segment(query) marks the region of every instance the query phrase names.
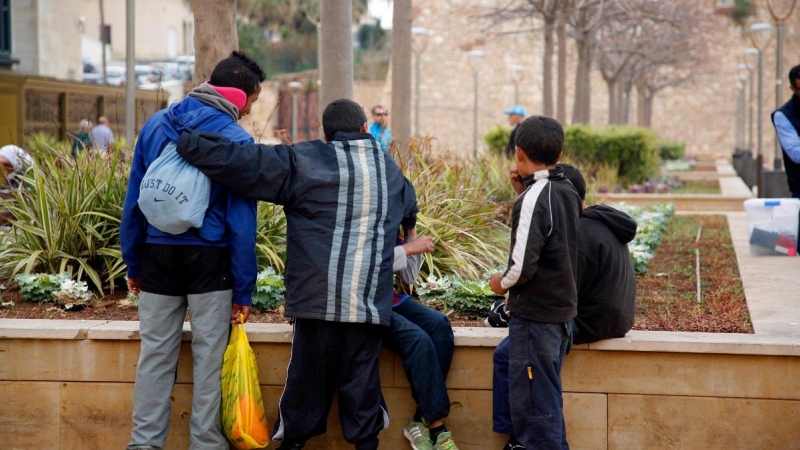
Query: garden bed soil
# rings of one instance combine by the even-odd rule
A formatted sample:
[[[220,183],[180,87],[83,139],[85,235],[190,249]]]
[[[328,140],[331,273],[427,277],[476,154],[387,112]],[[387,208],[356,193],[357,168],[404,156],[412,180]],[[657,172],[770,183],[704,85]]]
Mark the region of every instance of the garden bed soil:
[[[137,308],[126,301],[126,293],[117,293],[91,303],[79,311],[69,311],[61,308],[52,303],[43,303],[24,300],[18,290],[3,292],[2,297],[2,302],[13,302],[14,306],[0,308],[0,319],[50,319],[93,320],[139,321]],[[259,312],[251,314],[249,323],[288,323],[288,319],[279,312]],[[465,327],[485,326],[483,320],[474,320],[458,317],[451,317],[452,326]]]
[[[647,330],[741,333],[753,333],[741,279],[726,217],[722,215],[706,216],[673,216],[646,274],[637,277],[637,313],[634,329]],[[701,303],[697,303],[696,286],[696,249],[700,250]],[[700,224],[703,228],[699,242],[695,242]]]
[[[671,220],[646,274],[637,277],[637,314],[634,329],[645,330],[753,333],[726,217],[721,215],[707,216],[675,216]],[[3,302],[13,302],[14,306],[0,308],[0,318],[99,320],[138,320],[138,310],[127,303],[124,291],[93,302],[80,311],[66,311],[51,303],[45,304],[23,300],[18,290],[13,289],[2,293]],[[287,323],[288,319],[278,312],[252,313],[250,323]],[[698,304],[696,297],[695,248],[700,248],[702,303]],[[452,326],[484,326],[483,320],[474,320],[458,317],[451,317]],[[702,225],[701,240],[696,244],[698,225]]]

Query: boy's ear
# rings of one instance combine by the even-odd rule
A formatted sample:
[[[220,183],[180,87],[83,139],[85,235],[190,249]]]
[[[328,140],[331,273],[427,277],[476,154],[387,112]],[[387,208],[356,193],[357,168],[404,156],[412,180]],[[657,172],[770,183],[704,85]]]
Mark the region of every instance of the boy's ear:
[[[366,122],[361,125],[360,130],[361,133],[367,133],[368,131],[368,126]]]
[[[562,160],[563,152],[563,151],[559,153],[556,160],[557,163],[561,161]]]
[[[526,157],[523,150],[518,146],[515,146],[515,158],[518,163],[524,162],[524,161]]]

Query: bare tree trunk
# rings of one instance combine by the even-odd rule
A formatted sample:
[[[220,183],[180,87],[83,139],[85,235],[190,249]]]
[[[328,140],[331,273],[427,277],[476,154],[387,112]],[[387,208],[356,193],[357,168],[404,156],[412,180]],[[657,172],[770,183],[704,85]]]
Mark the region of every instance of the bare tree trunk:
[[[646,87],[643,81],[636,82],[637,102],[637,125],[642,126],[646,126],[645,124],[647,120],[645,111],[646,107]]]
[[[107,67],[106,54],[106,30],[104,18],[104,0],[99,0],[100,28],[101,51],[102,77],[102,83],[103,85],[107,84],[107,78],[106,71]]]
[[[404,150],[409,143],[411,132],[412,68],[412,55],[411,34],[413,14],[412,5],[412,0],[394,0],[393,13],[392,46],[391,62],[392,68],[391,86],[392,90],[391,97],[391,107],[393,111],[392,130],[393,138]]]
[[[236,13],[236,0],[192,0],[192,7],[194,18],[194,43],[196,59],[193,79],[194,83],[198,84],[208,80],[214,68],[218,62],[226,57],[234,50],[238,48],[238,35],[235,21]]]
[[[557,26],[558,56],[557,79],[558,77],[557,94],[557,101],[556,116],[557,120],[563,124],[566,120],[566,94],[567,72],[567,44],[566,27],[567,15],[563,13],[559,15]]]
[[[644,113],[644,122],[643,126],[651,127],[652,123],[652,118],[653,100],[654,98],[652,94],[650,95],[646,95],[644,99],[644,106],[645,104]]]
[[[608,90],[608,97],[609,101],[608,110],[608,125],[618,124],[619,108],[619,84],[616,80],[610,79],[606,79]]]
[[[554,112],[553,103],[553,87],[552,64],[554,49],[554,20],[545,18],[544,35],[543,75],[543,113],[545,116],[552,117]]]
[[[618,123],[625,124],[630,124],[630,110],[631,100],[632,86],[630,82],[626,83],[623,90],[622,88],[622,104],[620,122]]]
[[[593,43],[590,43],[588,38],[576,41],[578,52],[578,61],[576,70],[575,83],[576,94],[574,101],[572,123],[578,123],[589,124],[591,120],[591,70],[593,54]]]

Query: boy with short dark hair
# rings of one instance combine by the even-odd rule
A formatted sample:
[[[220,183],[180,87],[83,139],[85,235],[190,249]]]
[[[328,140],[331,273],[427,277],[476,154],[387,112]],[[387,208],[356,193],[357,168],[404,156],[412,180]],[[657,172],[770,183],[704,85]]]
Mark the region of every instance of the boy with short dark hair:
[[[549,117],[533,116],[522,122],[517,132],[515,152],[517,175],[511,179],[520,195],[515,203],[512,215],[511,251],[507,271],[492,275],[490,282],[492,290],[500,296],[509,292],[508,308],[514,318],[509,323],[510,349],[509,386],[512,420],[517,437],[527,450],[560,448],[568,449],[563,413],[563,403],[560,373],[563,360],[571,345],[574,319],[577,312],[577,272],[578,224],[581,208],[581,201],[575,189],[556,165],[562,154],[564,132],[559,122]]]
[[[242,322],[246,322],[251,310],[251,298],[257,274],[255,250],[256,236],[256,203],[226,190],[218,183],[211,183],[209,203],[201,226],[176,235],[161,231],[148,222],[139,206],[140,186],[149,168],[169,144],[177,142],[183,130],[189,128],[217,132],[238,143],[251,143],[254,139],[236,122],[248,113],[259,95],[265,74],[254,61],[241,52],[235,51],[215,66],[211,76],[212,83],[204,83],[193,89],[186,98],[153,115],[143,126],[136,144],[120,227],[121,251],[127,270],[129,291],[139,299],[141,349],[135,383],[132,438],[126,450],[163,449],[167,437],[171,406],[170,396],[173,390],[187,308],[191,311],[193,378],[192,412],[190,422],[190,448],[200,450],[226,450],[229,446],[220,426],[221,370],[231,322],[238,323],[237,313],[242,313]]]

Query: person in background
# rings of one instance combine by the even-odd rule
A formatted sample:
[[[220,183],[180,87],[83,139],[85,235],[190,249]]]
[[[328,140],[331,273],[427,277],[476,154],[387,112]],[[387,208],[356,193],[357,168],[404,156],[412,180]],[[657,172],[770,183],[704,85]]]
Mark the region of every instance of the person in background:
[[[111,151],[113,150],[113,144],[114,136],[113,132],[109,126],[109,121],[107,117],[103,116],[98,118],[98,124],[91,131],[92,142],[95,148],[102,152]]]
[[[5,189],[12,189],[19,186],[19,181],[18,176],[27,170],[27,168],[33,164],[33,159],[25,150],[18,146],[14,145],[7,145],[0,148],[0,165],[5,175]]]
[[[91,132],[92,126],[89,120],[83,119],[80,123],[80,130],[76,133],[72,143],[72,156],[76,158],[79,152],[90,148],[92,140]]]
[[[506,149],[506,156],[509,158],[513,158],[515,154],[516,140],[516,135],[519,124],[522,122],[526,114],[525,108],[519,105],[515,105],[503,112],[507,115],[508,122],[512,127],[512,129]]]
[[[772,119],[783,153],[784,166],[792,198],[800,198],[800,64],[790,69],[788,78],[790,82],[791,98],[782,106],[772,113]]]
[[[371,109],[372,121],[369,127],[369,132],[373,137],[381,146],[384,151],[388,151],[390,145],[392,140],[392,136],[391,132],[388,128],[388,111],[382,105],[376,105]]]
[[[20,183],[18,176],[26,171],[33,163],[33,159],[25,150],[18,146],[14,145],[7,145],[0,148],[0,170],[5,179],[4,185],[0,189],[0,196],[9,196],[13,195],[13,191],[19,187]],[[0,210],[0,226],[5,227],[9,225],[9,220],[14,217],[9,210]]]

